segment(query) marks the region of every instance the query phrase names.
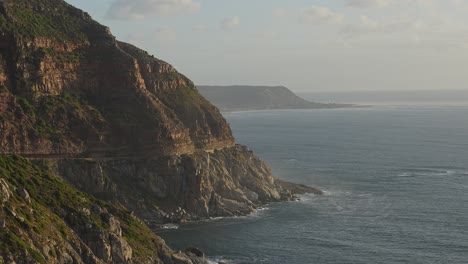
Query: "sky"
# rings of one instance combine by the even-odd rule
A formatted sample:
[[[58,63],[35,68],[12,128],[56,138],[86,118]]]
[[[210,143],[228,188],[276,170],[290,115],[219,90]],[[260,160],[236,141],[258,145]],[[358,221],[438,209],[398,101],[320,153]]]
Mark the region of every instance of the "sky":
[[[69,3],[89,13],[99,22],[110,27],[113,34],[120,40],[131,43],[168,62],[199,85],[283,85],[300,92],[315,91],[445,90],[468,89],[468,0],[234,0],[68,0]]]

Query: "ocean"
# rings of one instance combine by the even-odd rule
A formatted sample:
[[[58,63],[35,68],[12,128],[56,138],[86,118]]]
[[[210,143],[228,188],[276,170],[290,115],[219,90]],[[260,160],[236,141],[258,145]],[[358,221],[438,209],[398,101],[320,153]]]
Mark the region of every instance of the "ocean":
[[[290,110],[239,112],[225,114],[239,143],[247,145],[272,168],[275,176],[284,180],[316,186],[325,191],[325,196],[305,195],[297,202],[271,204],[249,216],[233,218],[217,219],[183,225],[176,229],[161,230],[160,234],[171,247],[178,249],[193,246],[201,248],[214,263],[221,260],[227,263],[382,263],[468,263],[468,106],[379,106],[367,108],[329,110]]]

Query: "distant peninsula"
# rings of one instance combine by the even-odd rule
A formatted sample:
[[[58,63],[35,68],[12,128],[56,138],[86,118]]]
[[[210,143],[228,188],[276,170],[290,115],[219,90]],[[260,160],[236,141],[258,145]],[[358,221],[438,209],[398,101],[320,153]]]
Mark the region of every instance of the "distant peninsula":
[[[330,109],[339,108],[352,107],[355,105],[349,104],[321,103],[308,101],[298,96],[284,86],[197,86],[200,93],[222,111],[226,112],[235,111],[260,110],[279,109]]]

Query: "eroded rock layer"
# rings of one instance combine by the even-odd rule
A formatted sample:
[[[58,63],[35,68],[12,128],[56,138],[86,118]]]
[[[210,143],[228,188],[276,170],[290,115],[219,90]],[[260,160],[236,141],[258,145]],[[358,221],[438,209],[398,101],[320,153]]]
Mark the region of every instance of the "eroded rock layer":
[[[103,161],[91,160],[61,160],[49,166],[53,168],[75,186],[103,199],[112,200],[122,203],[152,224],[160,224],[166,222],[196,220],[220,216],[231,216],[248,214],[264,203],[292,199],[292,193],[278,185],[273,177],[269,168],[250,151],[246,147],[236,146],[212,152],[200,151],[190,154],[175,156],[154,157],[147,159],[133,159]]]
[[[120,157],[148,155],[166,155],[192,152],[196,149],[214,149],[233,145],[234,141],[229,127],[216,108],[200,95],[190,80],[176,71],[172,66],[131,45],[116,41],[107,28],[94,21],[85,13],[61,1],[4,0],[0,4],[1,19],[0,28],[0,130],[0,149],[4,152],[38,155],[60,155],[98,157]],[[55,23],[49,24],[49,19]]]

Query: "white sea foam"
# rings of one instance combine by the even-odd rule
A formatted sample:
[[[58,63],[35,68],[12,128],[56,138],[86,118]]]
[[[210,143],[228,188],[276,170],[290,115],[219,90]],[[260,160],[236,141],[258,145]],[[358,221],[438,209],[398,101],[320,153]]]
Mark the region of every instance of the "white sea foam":
[[[427,176],[431,177],[438,176],[447,176],[460,175],[464,175],[468,173],[468,172],[463,170],[450,169],[424,168],[420,168],[412,170],[405,172],[403,172],[396,175],[399,177],[410,177]]]
[[[179,229],[179,226],[175,224],[166,224],[161,227],[163,229]]]
[[[207,260],[209,264],[218,264],[219,262],[229,264],[234,264],[238,263],[238,262],[224,258],[223,256],[216,256],[212,257],[208,257]]]
[[[323,194],[321,195],[310,193],[303,194],[298,196],[299,199],[296,201],[291,201],[293,202],[297,202],[307,204],[316,204],[314,203],[318,200],[316,199],[327,199],[341,194],[345,194],[345,192],[340,193],[339,191],[324,190],[322,189]]]
[[[412,173],[404,172],[405,173],[401,173],[396,176],[400,177],[409,177],[414,175]]]
[[[263,206],[258,208],[251,213],[247,215],[243,216],[238,216],[238,218],[258,218],[263,216],[270,208],[266,206]]]

